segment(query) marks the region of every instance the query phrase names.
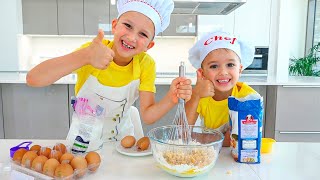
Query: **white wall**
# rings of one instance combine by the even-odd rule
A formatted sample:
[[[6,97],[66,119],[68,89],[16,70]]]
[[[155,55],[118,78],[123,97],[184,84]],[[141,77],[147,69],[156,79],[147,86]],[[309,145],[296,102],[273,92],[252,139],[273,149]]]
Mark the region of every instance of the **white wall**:
[[[307,20],[308,0],[289,0],[287,5],[286,3],[283,8],[286,10],[289,10],[288,15],[288,31],[289,39],[288,44],[290,44],[289,56],[292,57],[300,57],[304,56],[305,52],[305,46],[307,22]]]
[[[43,61],[50,58],[64,55],[71,52],[80,47],[83,43],[92,41],[93,36],[28,36],[24,35],[19,37],[19,52],[20,56],[19,70],[28,70]],[[150,54],[154,58],[156,62],[157,72],[178,72],[178,68],[181,61],[186,61],[186,66],[187,72],[195,72],[195,69],[191,65],[188,60],[188,51],[194,43],[195,37],[164,37],[155,39],[155,46],[146,53]],[[109,37],[105,37],[108,39],[113,39]]]
[[[18,60],[17,35],[22,33],[21,6],[21,0],[0,0],[0,20],[1,24],[0,33],[1,38],[0,49],[0,71],[13,71],[18,70]]]
[[[270,69],[269,72],[276,77],[278,81],[286,81],[288,78],[288,73],[289,59],[295,57],[300,57],[304,56],[304,52],[306,35],[307,9],[308,5],[308,0],[272,0],[272,12],[270,37],[270,58],[276,58],[275,64],[269,64],[269,67],[275,69]]]
[[[192,67],[188,60],[188,50],[192,47],[195,42],[195,38],[193,37],[179,38],[174,38],[166,37],[168,38],[163,37],[165,38],[157,39],[155,41],[155,46],[147,52],[155,59],[156,62],[157,72],[177,72],[178,74],[179,66],[181,61],[184,61],[186,65],[186,72],[191,72],[195,73],[196,69]]]

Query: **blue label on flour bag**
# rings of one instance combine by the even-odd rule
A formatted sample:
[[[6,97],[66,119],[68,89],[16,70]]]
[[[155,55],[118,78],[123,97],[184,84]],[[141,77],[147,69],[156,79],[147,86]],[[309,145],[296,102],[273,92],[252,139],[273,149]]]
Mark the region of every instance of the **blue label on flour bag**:
[[[90,141],[84,141],[82,137],[81,136],[77,136],[72,146],[71,152],[72,151],[74,153],[85,153],[89,145]]]
[[[250,94],[248,97],[240,99],[233,97],[229,97],[228,101],[230,120],[231,129],[230,138],[231,140],[230,145],[231,149],[231,153],[235,161],[243,163],[260,163],[260,153],[262,133],[263,111],[263,100],[260,95],[251,97],[256,99],[250,100]]]

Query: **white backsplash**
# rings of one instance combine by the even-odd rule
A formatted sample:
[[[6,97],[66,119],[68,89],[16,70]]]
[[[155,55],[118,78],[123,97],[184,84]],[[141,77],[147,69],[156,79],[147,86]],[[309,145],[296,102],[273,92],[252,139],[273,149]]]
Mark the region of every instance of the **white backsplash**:
[[[64,55],[69,53],[80,47],[83,44],[92,40],[95,36],[29,36],[23,35],[19,37],[19,60],[20,70],[28,70],[40,63],[50,58]],[[147,52],[154,58],[156,62],[157,72],[178,72],[178,67],[181,60],[186,62],[187,73],[192,73],[196,71],[191,65],[188,60],[188,50],[191,48],[195,41],[195,37],[161,37],[155,39],[155,46]],[[108,39],[112,39],[112,37],[105,37]]]

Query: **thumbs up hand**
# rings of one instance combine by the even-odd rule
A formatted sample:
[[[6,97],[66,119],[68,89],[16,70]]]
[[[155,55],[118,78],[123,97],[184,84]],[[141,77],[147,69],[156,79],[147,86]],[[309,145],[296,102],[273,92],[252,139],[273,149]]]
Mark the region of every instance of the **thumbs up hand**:
[[[89,51],[89,64],[98,69],[106,69],[109,64],[113,59],[115,55],[114,51],[102,43],[104,37],[104,33],[103,30],[99,29],[99,31],[97,35],[93,40],[90,46],[88,47]]]
[[[212,81],[206,79],[202,74],[198,68],[197,73],[197,80],[193,93],[200,98],[209,97],[213,97],[215,93],[214,92],[214,86]]]

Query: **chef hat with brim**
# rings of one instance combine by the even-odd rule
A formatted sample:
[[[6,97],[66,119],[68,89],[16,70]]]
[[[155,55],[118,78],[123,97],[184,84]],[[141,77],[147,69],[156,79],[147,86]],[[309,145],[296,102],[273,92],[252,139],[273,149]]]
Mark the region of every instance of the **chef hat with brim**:
[[[118,18],[124,13],[130,11],[135,11],[143,14],[152,20],[153,23],[155,27],[155,36],[161,32],[163,32],[169,25],[170,21],[170,17],[174,7],[174,4],[172,0],[118,0],[117,5],[118,13]]]
[[[205,58],[211,51],[222,48],[230,49],[231,50],[237,54],[243,67],[242,68],[243,71],[246,68],[253,62],[255,49],[254,48],[254,47],[250,45],[250,43],[240,40],[236,37],[235,36],[225,32],[219,31],[215,32],[212,32],[205,35],[199,40],[194,45],[189,51],[189,58],[188,58],[190,62],[196,69],[200,68],[202,63]]]

